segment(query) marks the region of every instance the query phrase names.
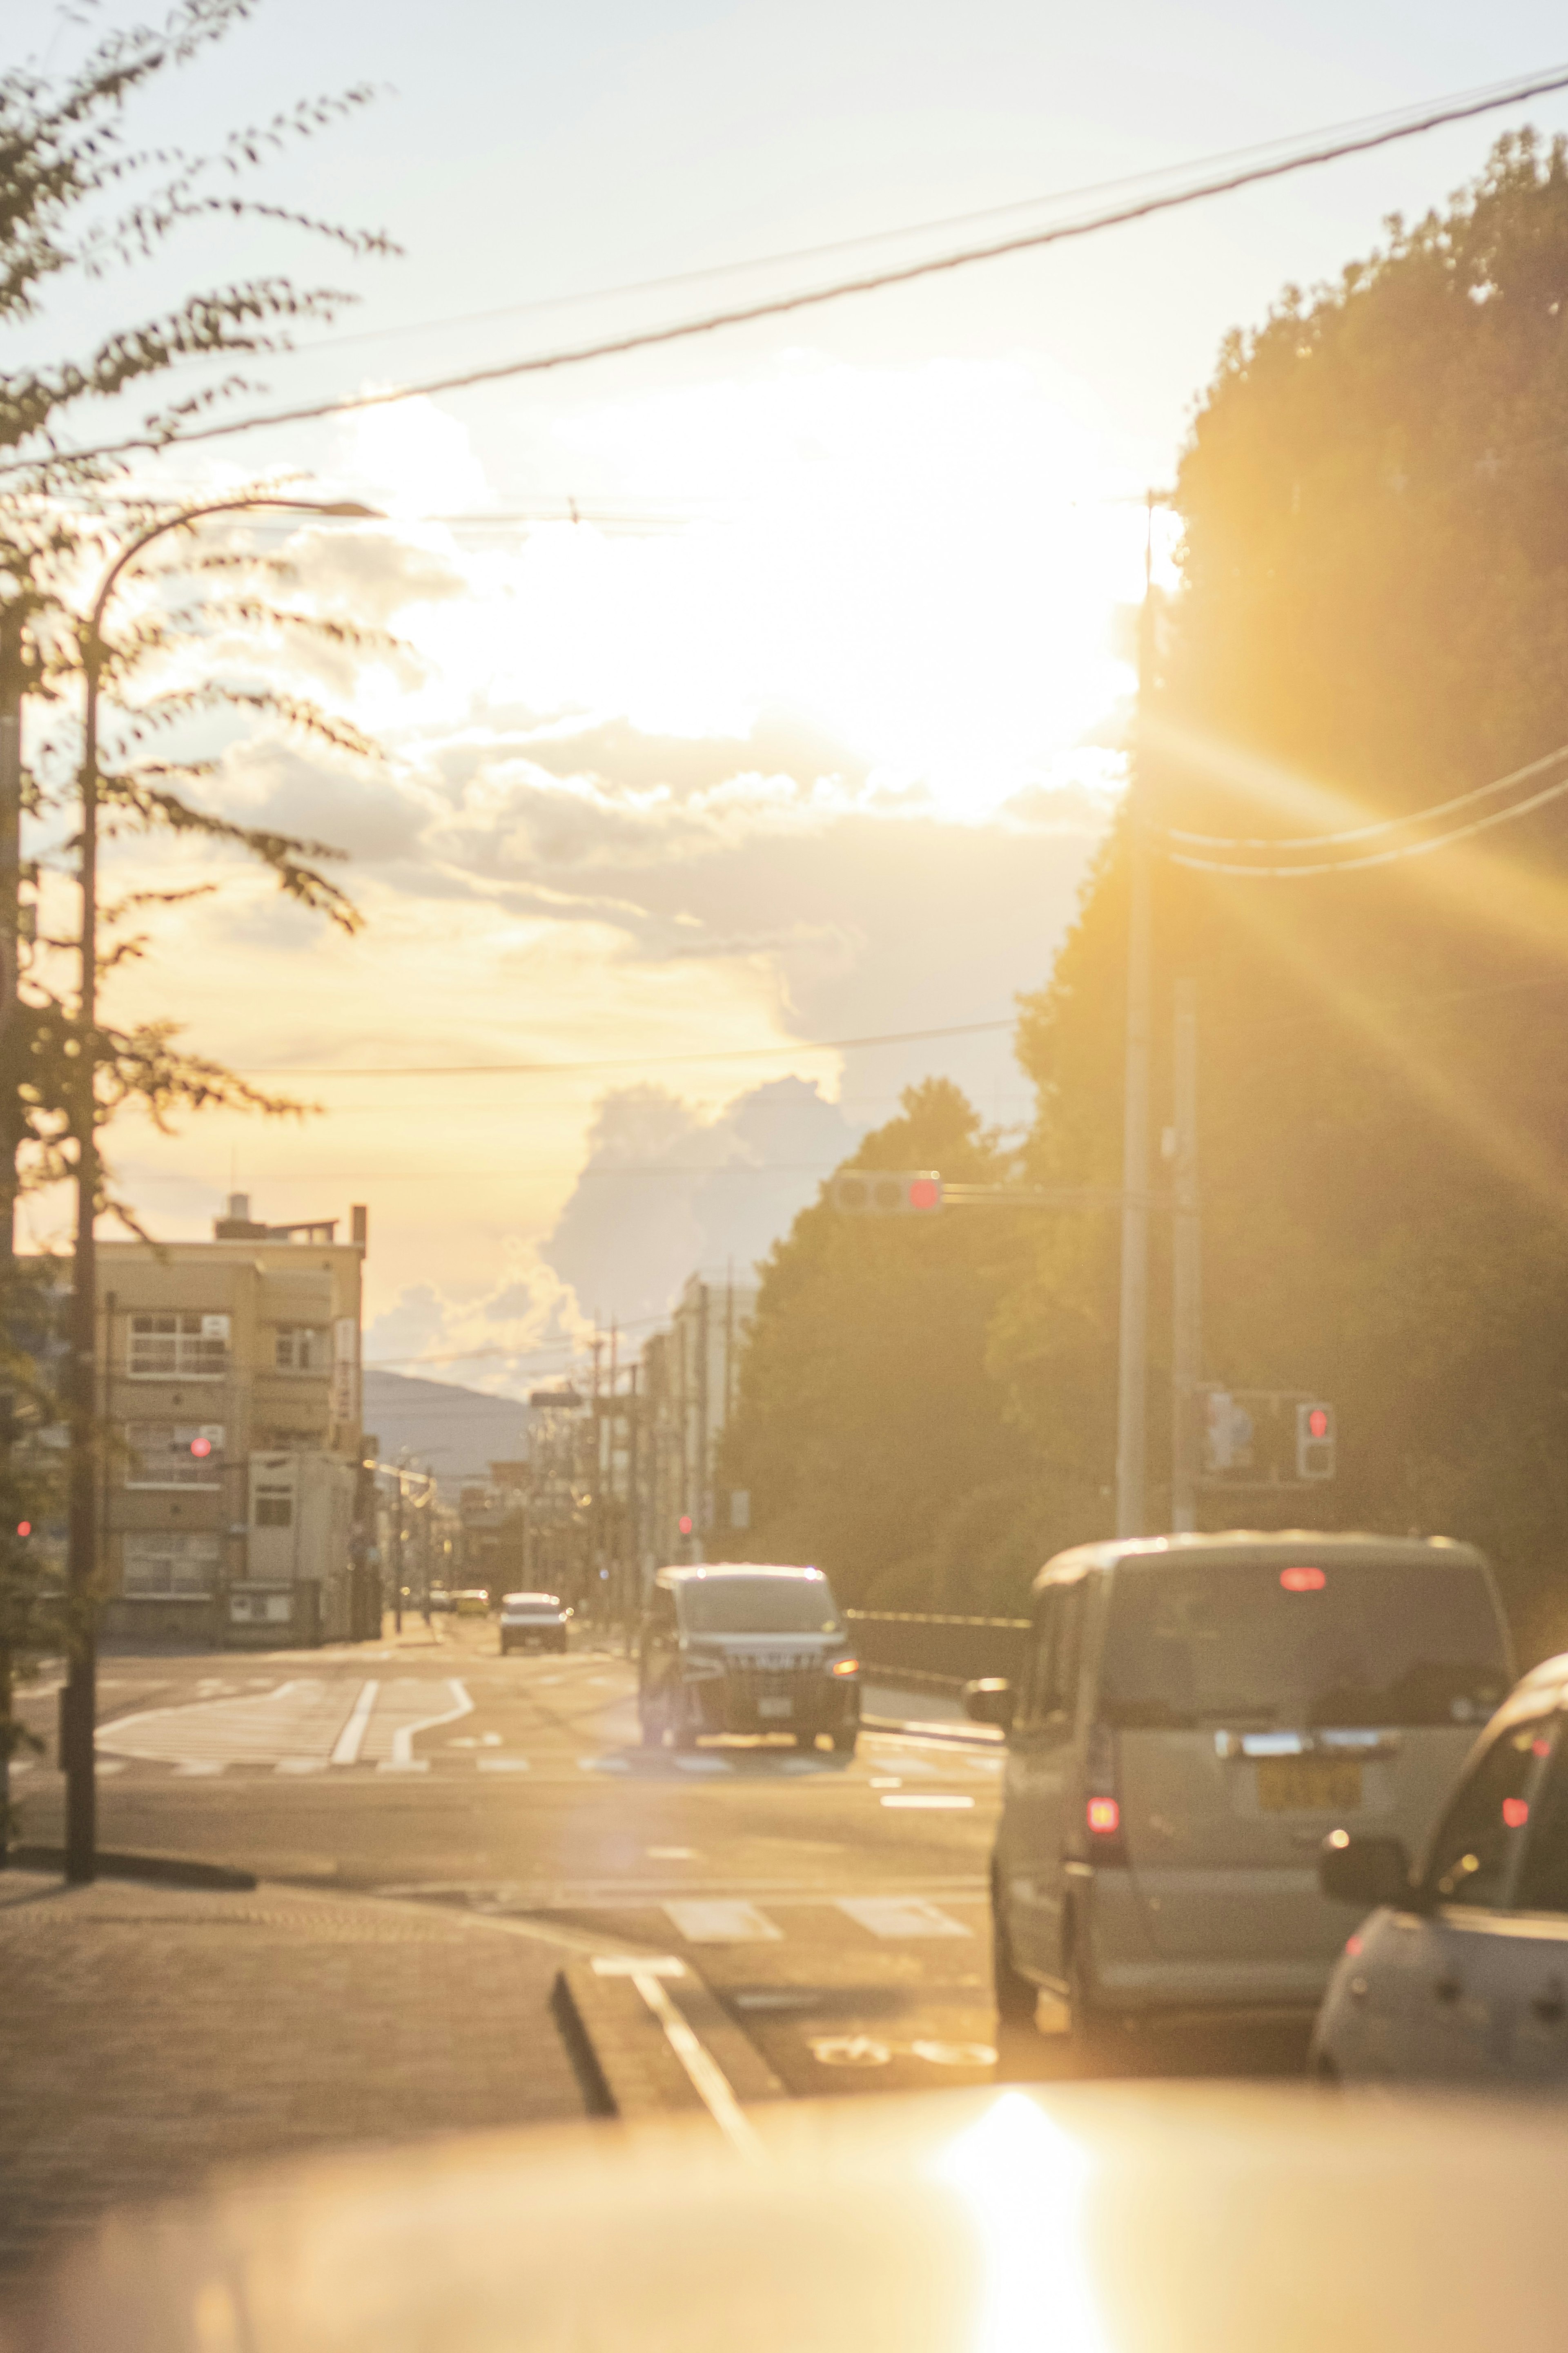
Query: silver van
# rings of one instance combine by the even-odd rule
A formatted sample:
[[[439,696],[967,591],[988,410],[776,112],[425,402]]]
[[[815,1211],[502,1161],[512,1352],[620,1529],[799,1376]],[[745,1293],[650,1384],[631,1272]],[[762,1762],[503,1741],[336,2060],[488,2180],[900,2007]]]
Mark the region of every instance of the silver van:
[[[859,1667],[827,1579],[815,1567],[743,1564],[717,1564],[661,1568],[654,1578],[640,1631],[637,1704],[642,1744],[689,1748],[707,1735],[792,1735],[798,1747],[814,1750],[820,1736],[830,1736],[836,1753],[854,1755],[860,1716]]]
[[[1319,1889],[1318,1852],[1327,1832],[1342,1825],[1420,1845],[1478,1732],[1514,1680],[1509,1639],[1489,1569],[1479,1552],[1448,1540],[1246,1532],[1104,1543],[1060,1554],[1037,1577],[1021,1685],[988,1680],[965,1688],[969,1714],[1007,1731],[1004,1805],[992,1869],[996,2002],[1003,2018],[1031,2019],[1040,1987],[1067,2000],[1072,2032],[1087,2046],[1113,2020],[1180,2011],[1316,2007],[1354,1915]]]

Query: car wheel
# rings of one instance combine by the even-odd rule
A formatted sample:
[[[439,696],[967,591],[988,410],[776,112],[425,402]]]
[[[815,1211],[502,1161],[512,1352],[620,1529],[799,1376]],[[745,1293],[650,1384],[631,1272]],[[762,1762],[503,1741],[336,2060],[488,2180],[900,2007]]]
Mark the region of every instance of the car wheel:
[[[670,1711],[672,1732],[671,1745],[679,1751],[690,1751],[696,1747],[698,1739],[698,1726],[689,1700],[684,1694],[679,1694],[672,1700]]]
[[[814,1754],[817,1745],[817,1736],[814,1732],[797,1731],[795,1736],[795,1745],[798,1750]]]
[[[833,1747],[837,1754],[852,1757],[856,1752],[859,1727],[854,1725],[833,1733]]]
[[[1013,1964],[1010,1937],[1000,1905],[994,1877],[992,1885],[993,1968],[995,2007],[999,2020],[1008,2024],[1033,2026],[1035,2022],[1037,1995],[1036,1985],[1020,1975]]]
[[[664,1727],[662,1714],[647,1697],[641,1697],[639,1701],[639,1734],[641,1746],[655,1749],[662,1745]]]

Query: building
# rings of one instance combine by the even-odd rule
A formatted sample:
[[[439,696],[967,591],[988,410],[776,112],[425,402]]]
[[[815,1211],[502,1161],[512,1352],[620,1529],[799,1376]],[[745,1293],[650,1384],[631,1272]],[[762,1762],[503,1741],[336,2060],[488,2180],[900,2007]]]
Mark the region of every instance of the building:
[[[749,1525],[748,1499],[716,1490],[718,1446],[736,1406],[742,1356],[759,1293],[755,1281],[739,1282],[728,1271],[722,1278],[696,1273],[685,1284],[668,1329],[651,1337],[643,1349],[638,1401],[638,1521],[644,1546],[643,1574],[661,1564],[724,1556],[730,1532]]]
[[[360,1382],[362,1273],[367,1241],[367,1211],[353,1209],[349,1240],[338,1240],[336,1219],[272,1227],[251,1219],[247,1196],[233,1195],[210,1242],[99,1242],[99,1351],[107,1436],[102,1457],[100,1563],[105,1635],[283,1648],[380,1630],[380,1597],[366,1568]]]

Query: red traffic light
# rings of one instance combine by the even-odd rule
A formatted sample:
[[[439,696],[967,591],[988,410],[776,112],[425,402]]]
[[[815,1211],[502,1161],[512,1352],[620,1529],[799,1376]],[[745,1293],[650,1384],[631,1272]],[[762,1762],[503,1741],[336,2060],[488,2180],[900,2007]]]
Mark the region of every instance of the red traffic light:
[[[938,1209],[942,1206],[942,1189],[941,1178],[931,1176],[918,1176],[910,1180],[908,1190],[909,1208],[913,1211],[927,1212]]]
[[[210,1455],[212,1451],[212,1441],[205,1437],[197,1437],[189,1442],[189,1451],[192,1456],[198,1459],[204,1459]]]
[[[693,1533],[694,1523],[691,1516],[682,1514],[678,1523],[679,1533],[684,1536],[689,1536]]]
[[[31,1535],[32,1530],[31,1521],[24,1520],[17,1524],[16,1531],[17,1536],[25,1538]]]
[[[1307,1417],[1308,1432],[1312,1439],[1321,1440],[1328,1437],[1330,1430],[1330,1417],[1327,1409],[1321,1406],[1311,1408]]]

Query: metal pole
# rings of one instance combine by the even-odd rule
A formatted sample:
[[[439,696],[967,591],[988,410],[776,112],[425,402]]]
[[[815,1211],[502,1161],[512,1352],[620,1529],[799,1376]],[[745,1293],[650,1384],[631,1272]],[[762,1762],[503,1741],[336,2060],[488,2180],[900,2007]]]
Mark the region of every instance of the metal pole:
[[[103,650],[99,628],[112,574],[101,591],[84,636],[85,713],[79,871],[80,899],[79,1046],[73,1123],[77,1140],[75,1248],[69,1312],[67,1402],[70,1432],[67,1582],[67,1678],[60,1700],[60,1761],[66,1780],[65,1876],[72,1883],[88,1883],[96,1876],[96,1793],[94,1741],[96,1709],[96,1630],[94,1617],[96,1556],[96,1216],[99,1172],[95,1122],[99,694]]]
[[[24,676],[22,607],[16,601],[0,608],[0,1068],[10,1068],[9,1049],[19,1000],[19,913],[21,773],[20,733]],[[0,1868],[9,1859],[10,1742],[13,1736],[13,1661],[9,1632],[10,1595],[0,1594]],[[15,1307],[15,1211],[17,1189],[16,1158],[18,1138],[7,1100],[4,1114],[7,1128],[0,1161],[0,1284],[7,1317]],[[0,1412],[9,1431],[13,1405],[11,1396],[0,1391]],[[1,1539],[8,1552],[15,1539],[8,1528]],[[13,1440],[8,1433],[3,1440],[7,1456]],[[8,1346],[15,1335],[7,1329],[4,1336]]]
[[[1145,590],[1140,635],[1139,723],[1127,799],[1129,908],[1125,1065],[1116,1497],[1116,1535],[1124,1539],[1143,1534],[1146,1478],[1147,1310],[1149,1236],[1148,1166],[1151,997],[1151,883],[1146,807],[1147,729],[1154,665],[1151,493],[1145,565]]]
[[[1195,1529],[1198,1437],[1197,1405],[1202,1372],[1202,1273],[1198,1175],[1197,993],[1195,982],[1184,978],[1175,985],[1173,1065],[1173,1117],[1175,1149],[1173,1170],[1172,1406],[1172,1528],[1180,1534]]]

